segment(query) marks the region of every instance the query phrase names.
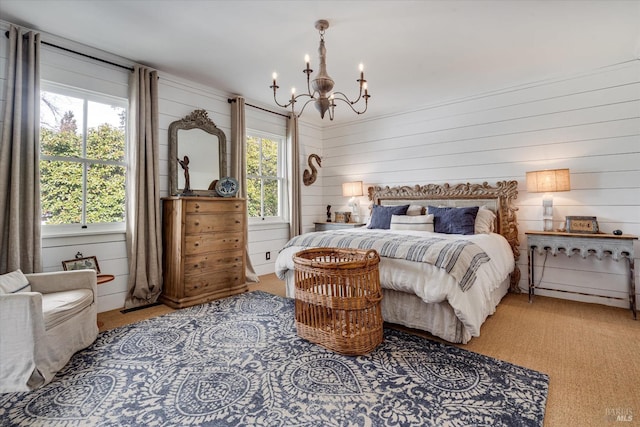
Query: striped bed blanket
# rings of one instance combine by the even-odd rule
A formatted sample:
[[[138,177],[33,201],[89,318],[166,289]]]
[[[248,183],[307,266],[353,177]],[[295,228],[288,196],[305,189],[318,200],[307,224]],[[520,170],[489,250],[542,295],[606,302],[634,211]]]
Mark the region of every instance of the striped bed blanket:
[[[335,231],[314,232],[305,234],[295,237],[288,242],[283,249],[292,246],[307,247],[333,247],[338,248],[375,249],[381,257],[394,258],[427,263],[443,269],[455,278],[462,291],[466,291],[471,288],[476,279],[476,273],[482,264],[490,261],[490,257],[475,243],[463,240],[454,240],[435,237],[425,237],[373,231],[356,232],[335,230]]]

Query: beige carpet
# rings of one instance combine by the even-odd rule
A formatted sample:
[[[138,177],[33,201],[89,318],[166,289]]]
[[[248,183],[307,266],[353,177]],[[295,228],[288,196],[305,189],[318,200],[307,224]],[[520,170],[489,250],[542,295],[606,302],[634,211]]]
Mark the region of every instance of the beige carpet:
[[[509,294],[501,302],[495,314],[486,321],[480,335],[462,348],[546,373],[551,378],[544,426],[640,426],[640,321],[634,321],[629,310],[537,296],[533,304],[529,304],[526,295]],[[169,307],[161,305],[124,314],[117,310],[98,314],[98,318],[103,324],[101,331],[172,311]],[[285,296],[284,283],[272,274],[261,277],[261,283],[250,285],[250,290],[259,290]]]

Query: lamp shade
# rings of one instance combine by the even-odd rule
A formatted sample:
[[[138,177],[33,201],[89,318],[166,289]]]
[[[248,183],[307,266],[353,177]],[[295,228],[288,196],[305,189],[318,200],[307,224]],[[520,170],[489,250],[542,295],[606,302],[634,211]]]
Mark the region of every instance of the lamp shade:
[[[569,169],[556,169],[554,170],[546,170],[527,172],[526,176],[527,192],[541,192],[543,193],[550,192],[570,191],[570,176]]]
[[[363,185],[362,181],[356,181],[354,182],[346,182],[342,184],[342,195],[346,197],[350,197],[361,196],[364,194],[362,189]]]

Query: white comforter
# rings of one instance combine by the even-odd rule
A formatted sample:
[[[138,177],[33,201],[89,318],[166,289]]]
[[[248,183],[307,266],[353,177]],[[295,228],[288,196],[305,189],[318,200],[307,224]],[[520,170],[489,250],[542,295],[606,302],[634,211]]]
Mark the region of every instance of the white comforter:
[[[379,267],[381,287],[385,289],[391,289],[417,295],[426,303],[438,303],[447,300],[471,336],[479,336],[481,326],[485,319],[495,311],[495,307],[490,297],[492,291],[498,287],[515,268],[513,253],[507,240],[501,235],[493,233],[470,235],[436,234],[438,238],[468,240],[480,246],[490,257],[491,261],[483,264],[477,271],[477,279],[472,287],[466,291],[462,291],[454,278],[443,269],[424,263],[419,263],[398,259],[382,258]],[[278,256],[275,267],[277,276],[284,281],[287,271],[294,269],[293,256],[299,251],[307,249],[299,246],[292,246],[282,250]],[[416,231],[391,231],[395,233],[411,235],[432,236],[436,233]],[[287,295],[292,298],[294,294],[293,284],[288,282]],[[367,228],[359,228],[348,231],[353,232],[367,232]]]

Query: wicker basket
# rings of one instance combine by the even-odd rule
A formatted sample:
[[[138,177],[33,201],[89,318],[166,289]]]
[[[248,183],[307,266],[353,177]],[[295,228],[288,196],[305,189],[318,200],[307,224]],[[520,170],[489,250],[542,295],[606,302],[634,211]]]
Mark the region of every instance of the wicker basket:
[[[356,355],[365,354],[376,348],[383,340],[383,321],[381,311],[382,292],[380,287],[378,266],[380,259],[376,250],[364,250],[329,248],[313,248],[296,253],[294,257],[295,273],[295,317],[298,336],[345,355]]]

